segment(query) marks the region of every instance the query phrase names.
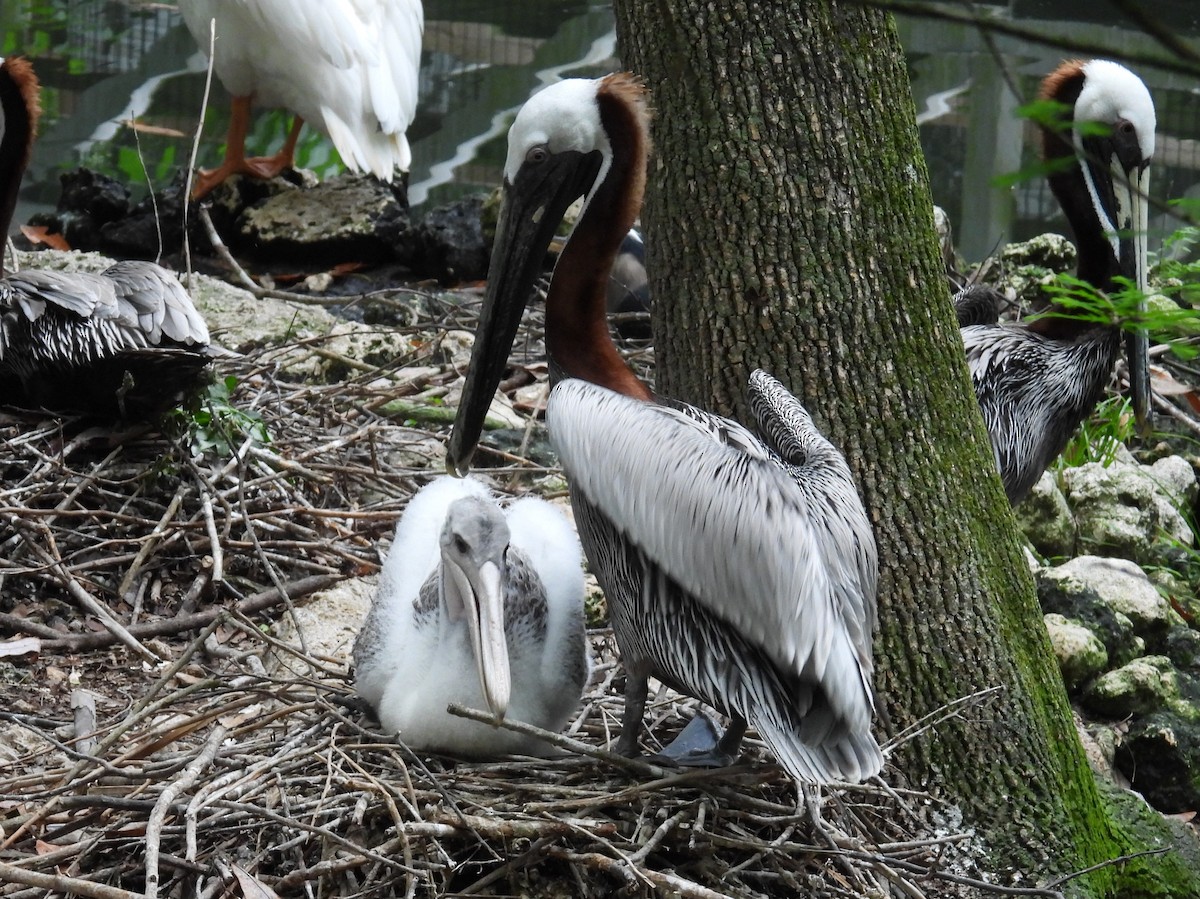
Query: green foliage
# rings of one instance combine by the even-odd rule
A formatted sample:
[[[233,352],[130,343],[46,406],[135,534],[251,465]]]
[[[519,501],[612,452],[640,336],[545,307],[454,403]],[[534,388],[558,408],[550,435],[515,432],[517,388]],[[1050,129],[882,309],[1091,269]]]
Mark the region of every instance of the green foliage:
[[[1060,274],[1044,289],[1053,301],[1051,308],[1030,318],[1030,322],[1042,317],[1065,318],[1102,325],[1118,325],[1127,330],[1145,329],[1150,334],[1151,342],[1169,344],[1178,357],[1189,358],[1197,354],[1189,341],[1200,334],[1200,318],[1194,310],[1173,304],[1149,304],[1147,296],[1126,278],[1116,277],[1120,289],[1107,293],[1071,275]]]
[[[1178,302],[1189,305],[1200,301],[1200,261],[1196,255],[1200,250],[1200,226],[1196,223],[1200,215],[1200,201],[1188,199],[1174,200],[1170,204],[1186,223],[1165,239],[1151,270],[1163,294],[1172,297]]]
[[[1049,99],[1039,99],[1017,108],[1015,115],[1020,118],[1024,118],[1043,129],[1059,133],[1075,130],[1082,136],[1102,136],[1111,133],[1111,127],[1105,123],[1084,121],[1076,122],[1072,120],[1073,106]],[[1037,180],[1059,171],[1066,170],[1077,164],[1073,155],[1047,160],[1040,160],[1014,172],[1004,173],[993,178],[991,183],[997,188],[1006,189],[1023,182]]]
[[[1083,422],[1055,464],[1058,469],[1076,467],[1093,462],[1099,462],[1106,468],[1114,461],[1119,450],[1136,432],[1136,424],[1131,403],[1123,396],[1111,396],[1099,403],[1090,417]]]
[[[189,441],[193,456],[231,457],[248,438],[255,443],[269,444],[270,438],[265,423],[257,413],[237,408],[232,398],[238,384],[236,377],[229,376],[221,380],[214,381],[192,409],[176,408],[171,414]]]

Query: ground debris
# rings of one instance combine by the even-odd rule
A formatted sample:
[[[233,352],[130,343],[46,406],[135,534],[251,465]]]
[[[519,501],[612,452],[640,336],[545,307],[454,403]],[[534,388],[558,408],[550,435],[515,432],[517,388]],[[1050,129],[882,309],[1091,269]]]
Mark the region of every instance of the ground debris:
[[[94,896],[429,896],[442,895],[763,897],[976,896],[993,892],[976,866],[972,837],[938,824],[952,816],[927,794],[895,787],[897,777],[823,792],[819,828],[814,828],[802,795],[753,738],[741,763],[719,771],[674,771],[610,756],[605,750],[620,726],[622,677],[610,631],[592,631],[595,671],[580,711],[552,758],[466,763],[411,752],[356,705],[344,665],[285,646],[266,632],[310,592],[378,570],[382,548],[412,492],[443,469],[444,416],[414,414],[414,406],[441,407],[461,377],[462,347],[442,345],[446,335],[471,331],[477,305],[468,294],[407,331],[416,350],[392,361],[350,365],[337,383],[295,383],[280,365],[278,347],[220,359],[208,402],[161,429],[117,434],[77,421],[0,412],[0,639],[36,641],[0,658],[7,699],[0,720],[0,897],[61,893]],[[538,425],[536,387],[546,379],[540,310],[534,305],[508,389],[531,417],[520,440],[484,454],[488,476],[510,492],[562,487],[560,472],[523,454]],[[654,737],[667,741],[696,711],[696,703],[661,688],[648,708]],[[621,344],[640,374],[650,376],[654,353],[643,344]],[[291,652],[303,665],[264,667],[264,657]],[[321,354],[322,341],[307,338],[287,350]],[[399,416],[387,411],[398,396],[408,404]]]

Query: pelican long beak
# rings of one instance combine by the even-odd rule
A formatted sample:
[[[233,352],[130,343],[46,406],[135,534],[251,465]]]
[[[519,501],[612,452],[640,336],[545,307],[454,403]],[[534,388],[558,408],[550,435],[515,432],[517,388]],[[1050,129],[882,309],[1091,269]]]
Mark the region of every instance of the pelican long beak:
[[[486,413],[499,384],[524,311],[542,267],[546,251],[568,207],[594,183],[601,163],[600,154],[569,151],[551,155],[536,164],[527,163],[521,167],[513,183],[505,182],[490,264],[488,282],[467,375],[447,451],[447,471],[461,477],[469,470],[471,458],[480,438]]]
[[[496,563],[488,561],[477,569],[461,567],[455,562],[447,562],[448,578],[443,580],[447,607],[452,618],[461,616],[466,618],[481,687],[487,705],[498,721],[504,720],[511,693],[511,682],[503,610],[504,601],[500,570]]]
[[[1085,137],[1082,141],[1085,151],[1084,176],[1101,228],[1110,244],[1117,263],[1117,273],[1134,283],[1142,295],[1138,310],[1139,318],[1143,318],[1146,310],[1149,159],[1143,159],[1136,138],[1118,128],[1112,135]],[[1125,339],[1133,407],[1139,430],[1144,435],[1148,430],[1150,400],[1149,355],[1149,339],[1143,322],[1139,321],[1133,329],[1127,329]]]
[[[1138,288],[1141,295],[1138,308],[1139,317],[1146,313],[1148,205],[1147,194],[1149,182],[1148,165],[1130,173],[1130,178],[1115,188],[1118,223],[1122,223],[1119,239],[1120,253],[1119,257],[1121,270]],[[1149,370],[1149,336],[1144,324],[1140,322],[1136,330],[1126,330],[1126,348],[1133,407],[1139,432],[1145,437],[1149,431],[1151,385]]]

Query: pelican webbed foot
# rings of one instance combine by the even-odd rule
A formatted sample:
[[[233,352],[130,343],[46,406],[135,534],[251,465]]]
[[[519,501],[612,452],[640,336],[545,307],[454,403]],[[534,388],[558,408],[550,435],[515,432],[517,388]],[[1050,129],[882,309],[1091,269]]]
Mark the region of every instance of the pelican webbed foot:
[[[663,762],[683,767],[726,767],[735,763],[739,756],[740,747],[747,725],[742,718],[734,718],[723,735],[714,720],[703,711],[693,718],[670,744],[651,757],[652,761]]]

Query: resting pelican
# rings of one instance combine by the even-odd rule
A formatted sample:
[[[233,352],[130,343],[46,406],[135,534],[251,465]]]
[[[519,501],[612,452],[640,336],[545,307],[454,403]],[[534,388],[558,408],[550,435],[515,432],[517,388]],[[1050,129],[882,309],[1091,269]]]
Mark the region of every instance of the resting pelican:
[[[1119,289],[1115,279],[1122,275],[1144,291],[1146,287],[1147,191],[1155,138],[1155,108],[1145,85],[1135,74],[1112,61],[1065,62],[1043,81],[1041,98],[1062,102],[1072,110],[1069,132],[1043,130],[1043,155],[1053,166],[1048,180],[1073,230],[1078,250],[1077,276],[1103,291]],[[1015,324],[996,324],[994,315],[989,323],[969,325],[961,330],[971,376],[1008,498],[1014,505],[1022,500],[1104,394],[1120,346],[1120,324],[1097,324],[1067,317],[1049,316]],[[1140,424],[1145,421],[1149,399],[1148,351],[1146,334],[1129,332],[1126,337],[1134,410]],[[1102,135],[1087,126],[1106,125]],[[960,295],[956,308],[968,301]]]
[[[622,242],[609,279],[606,297],[607,308],[610,314],[649,313],[651,300],[645,263],[645,245],[640,231],[635,227],[630,228]],[[618,322],[616,327],[619,334],[626,339],[648,339],[652,336],[649,322],[645,321]]]
[[[5,274],[0,252],[0,399],[7,403],[39,405],[58,410],[110,413],[114,406],[124,415],[127,401],[131,411],[141,411],[193,379],[207,363],[208,328],[174,274],[148,262],[119,262],[102,274],[28,271]],[[39,85],[29,62],[22,57],[0,59],[0,234],[8,234],[23,173],[31,155],[39,111]]]
[[[184,21],[203,52],[209,53],[211,21],[216,23],[213,67],[234,100],[224,162],[216,169],[200,173],[193,195],[200,198],[235,172],[268,179],[291,167],[301,124],[306,120],[329,136],[345,164],[354,171],[368,171],[390,183],[395,168],[409,169],[412,154],[405,134],[415,115],[423,21],[422,0],[178,0]],[[243,152],[252,103],[291,110],[297,115],[284,147],[273,157],[247,159]]]
[[[476,480],[441,477],[415,494],[401,519],[381,575],[379,590],[353,649],[357,691],[375,710],[385,730],[398,733],[413,748],[475,757],[508,754],[544,755],[548,746],[537,739],[451,715],[445,710],[450,702],[489,708],[499,721],[507,716],[557,732],[577,708],[589,671],[583,613],[582,549],[569,523],[559,510],[538,498],[523,498],[503,512],[482,484]]]
[[[548,428],[569,480],[571,500],[584,549],[608,599],[611,620],[627,673],[620,752],[635,755],[650,675],[709,703],[734,719],[717,748],[680,759],[690,763],[721,763],[733,757],[747,724],[754,726],[789,772],[801,781],[859,780],[878,772],[883,757],[869,730],[873,708],[871,634],[875,611],[876,560],[874,538],[844,462],[815,431],[797,400],[762,372],[751,376],[751,401],[767,442],[737,423],[689,405],[656,398],[622,361],[607,330],[605,294],[611,264],[641,205],[649,144],[644,89],[631,75],[617,74],[596,80],[568,80],[547,88],[526,103],[510,129],[503,198],[483,311],[448,453],[449,469],[466,470],[547,245],[570,202],[586,194],[586,206],[556,266],[546,301],[546,340],[553,387],[547,411]]]

